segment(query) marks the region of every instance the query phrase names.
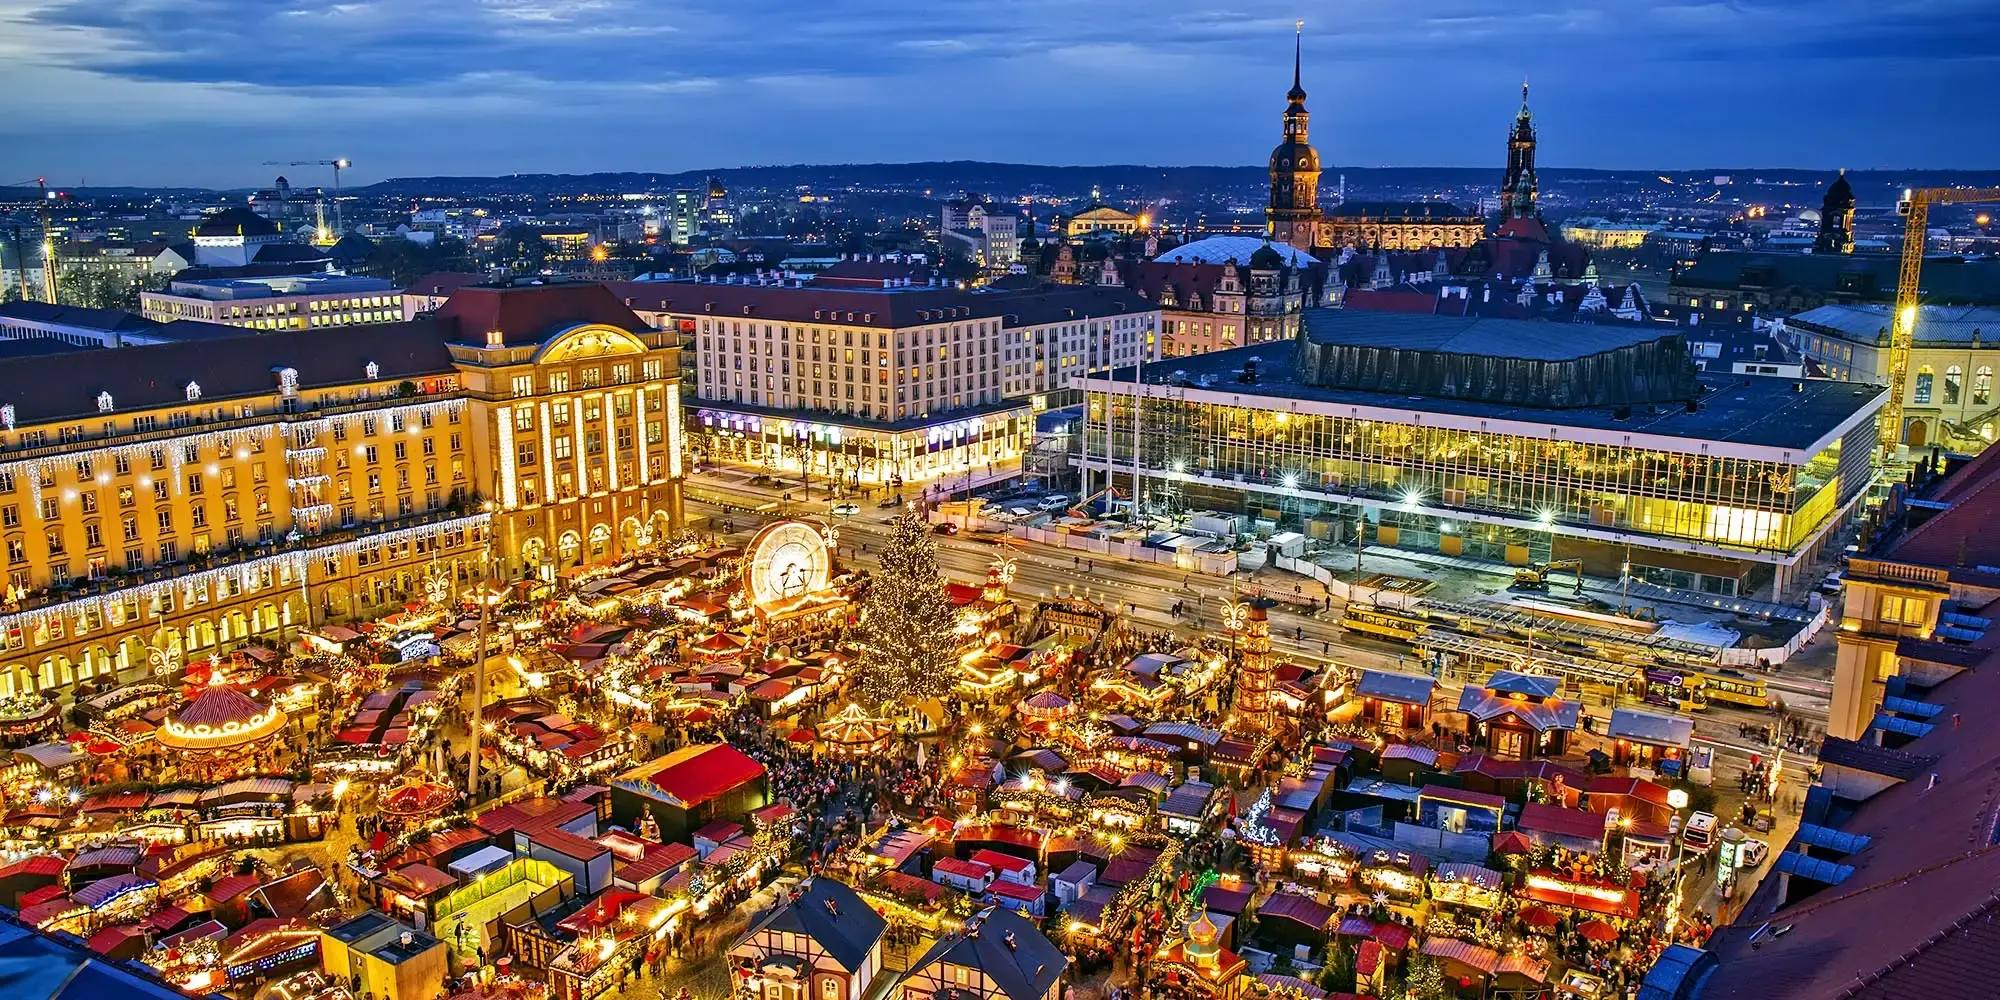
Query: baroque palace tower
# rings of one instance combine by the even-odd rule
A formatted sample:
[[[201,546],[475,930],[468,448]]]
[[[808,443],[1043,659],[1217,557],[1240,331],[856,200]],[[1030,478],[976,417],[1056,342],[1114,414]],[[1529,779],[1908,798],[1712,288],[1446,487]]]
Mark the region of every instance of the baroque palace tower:
[[[1295,38],[1294,82],[1287,96],[1288,104],[1283,116],[1283,139],[1270,156],[1270,200],[1267,209],[1267,231],[1272,240],[1309,250],[1314,243],[1320,217],[1318,186],[1321,171],[1317,153],[1308,141],[1308,113],[1305,107],[1306,94],[1301,83],[1302,25],[1300,21]]]
[[[1522,103],[1509,136],[1507,165],[1501,193],[1503,223],[1510,220],[1537,218],[1538,185],[1535,166],[1536,136],[1528,103],[1528,84],[1524,81],[1522,89]]]

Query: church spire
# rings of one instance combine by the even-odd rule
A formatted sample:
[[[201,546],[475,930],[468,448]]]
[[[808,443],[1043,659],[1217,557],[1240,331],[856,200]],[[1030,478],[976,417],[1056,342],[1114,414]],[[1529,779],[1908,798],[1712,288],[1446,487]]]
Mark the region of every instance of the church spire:
[[[1295,22],[1295,53],[1294,78],[1292,86],[1288,94],[1288,101],[1295,105],[1302,105],[1307,96],[1302,86],[1302,33],[1303,21],[1299,20]]]
[[[1320,215],[1317,188],[1320,171],[1318,156],[1308,140],[1309,115],[1305,105],[1307,95],[1302,84],[1302,34],[1303,20],[1295,22],[1294,77],[1283,116],[1283,140],[1270,157],[1271,198],[1267,209],[1267,234],[1276,241],[1298,247],[1310,247],[1316,237],[1316,225]]]
[[[1502,220],[1537,217],[1538,185],[1535,163],[1537,140],[1528,100],[1528,83],[1524,78],[1522,86],[1522,103],[1509,135],[1507,166],[1501,191]]]

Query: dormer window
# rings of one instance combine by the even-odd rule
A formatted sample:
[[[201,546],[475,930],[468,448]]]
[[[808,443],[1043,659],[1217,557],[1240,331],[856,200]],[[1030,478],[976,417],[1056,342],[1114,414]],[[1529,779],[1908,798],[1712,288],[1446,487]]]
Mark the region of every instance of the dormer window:
[[[490,348],[496,348],[504,346],[504,336],[502,331],[496,329],[487,331],[486,340],[486,346]]]
[[[101,391],[96,398],[96,404],[98,412],[111,412],[114,408],[114,401],[112,395],[107,391]]]
[[[365,365],[365,377],[370,380],[375,380],[379,378],[380,370],[378,363],[371,361]]]
[[[200,399],[202,390],[197,382],[190,381],[185,387],[184,392],[186,401],[192,402]]]
[[[285,367],[277,371],[281,395],[288,397],[296,396],[297,392],[299,375],[295,368]]]

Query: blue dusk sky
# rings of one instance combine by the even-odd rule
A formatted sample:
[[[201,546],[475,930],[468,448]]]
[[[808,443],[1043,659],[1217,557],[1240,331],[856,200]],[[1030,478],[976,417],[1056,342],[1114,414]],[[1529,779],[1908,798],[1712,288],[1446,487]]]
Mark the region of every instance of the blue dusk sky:
[[[758,164],[974,159],[1043,163],[1261,164],[1277,138],[1296,18],[1302,18],[1313,138],[1328,166],[1498,166],[1522,78],[1532,80],[1544,167],[2000,167],[2000,130],[1990,106],[1999,78],[2000,3],[1989,0],[1368,0],[1202,3],[1183,0],[62,0],[0,0],[0,184],[45,175],[59,183],[247,186],[269,180],[263,161],[351,157],[353,184],[406,175],[690,169]],[[300,167],[300,183],[325,181]]]

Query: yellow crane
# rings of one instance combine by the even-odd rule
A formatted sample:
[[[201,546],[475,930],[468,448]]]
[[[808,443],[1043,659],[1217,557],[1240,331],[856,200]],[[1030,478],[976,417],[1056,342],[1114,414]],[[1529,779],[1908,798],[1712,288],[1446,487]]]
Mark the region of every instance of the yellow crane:
[[[1879,438],[1884,451],[1891,454],[1903,438],[1902,418],[1911,349],[1914,341],[1914,329],[1919,317],[1920,280],[1927,240],[1928,214],[1931,206],[2000,201],[2000,188],[1952,188],[1907,189],[1898,205],[1898,212],[1906,217],[1905,237],[1901,253],[1898,286],[1892,323],[1889,359],[1890,395],[1878,422]]]

